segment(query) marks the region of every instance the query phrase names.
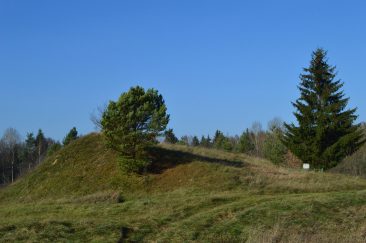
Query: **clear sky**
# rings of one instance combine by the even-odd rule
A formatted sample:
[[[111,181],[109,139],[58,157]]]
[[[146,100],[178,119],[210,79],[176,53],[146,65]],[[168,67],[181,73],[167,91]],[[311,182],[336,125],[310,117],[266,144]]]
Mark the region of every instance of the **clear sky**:
[[[366,30],[366,1],[284,0],[253,1],[147,0],[116,1],[70,0],[54,1],[0,0],[0,133],[8,127],[15,127],[24,137],[27,132],[42,128],[47,136],[61,139],[73,125],[83,134],[94,131],[89,116],[97,107],[117,98],[123,92],[135,85],[157,88],[165,98],[171,118],[170,125],[179,136],[186,134],[212,134],[218,128],[230,135],[240,133],[254,121],[261,121],[264,127],[270,119],[277,116],[286,121],[293,121],[291,102],[299,96],[297,88],[299,74],[309,63],[311,52],[319,46],[328,50],[329,62],[338,67],[338,77],[345,81],[345,93],[351,97],[350,107],[358,106],[359,121],[366,120]]]

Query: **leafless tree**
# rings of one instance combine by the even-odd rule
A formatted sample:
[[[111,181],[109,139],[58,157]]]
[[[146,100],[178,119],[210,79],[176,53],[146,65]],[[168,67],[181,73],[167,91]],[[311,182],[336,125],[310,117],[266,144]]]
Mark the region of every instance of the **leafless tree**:
[[[258,121],[254,121],[251,128],[251,132],[252,132],[254,136],[253,140],[254,140],[255,151],[257,156],[259,156],[261,152],[261,148],[262,146],[261,142],[263,133],[262,124]]]
[[[276,117],[274,118],[268,122],[268,131],[274,132],[275,131],[284,131],[284,121],[280,118]]]
[[[10,154],[11,172],[11,181],[13,184],[14,180],[15,161],[16,149],[17,145],[20,144],[20,136],[17,130],[13,128],[10,128],[6,129],[2,138],[2,141],[4,145],[5,149],[7,149],[8,150]]]
[[[7,183],[6,172],[6,148],[3,140],[0,140],[0,158],[2,170],[2,183],[5,184]]]
[[[102,105],[104,106],[99,106],[92,114],[91,112],[90,119],[95,126],[95,128],[98,132],[99,131],[102,129],[101,120],[104,113],[107,108],[107,104]]]

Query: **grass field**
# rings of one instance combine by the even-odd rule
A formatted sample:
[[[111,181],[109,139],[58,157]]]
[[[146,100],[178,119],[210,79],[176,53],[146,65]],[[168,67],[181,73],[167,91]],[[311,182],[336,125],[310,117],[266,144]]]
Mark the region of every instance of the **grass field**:
[[[74,142],[58,153],[48,159],[33,172],[25,176],[9,187],[0,190],[0,242],[117,242],[122,236],[126,242],[270,242],[366,242],[366,180],[338,174],[307,172],[277,167],[265,160],[244,155],[227,153],[220,151],[180,146],[161,145],[152,152],[153,166],[145,175],[126,174],[119,169],[116,154],[106,149],[101,136],[97,134],[91,134]]]

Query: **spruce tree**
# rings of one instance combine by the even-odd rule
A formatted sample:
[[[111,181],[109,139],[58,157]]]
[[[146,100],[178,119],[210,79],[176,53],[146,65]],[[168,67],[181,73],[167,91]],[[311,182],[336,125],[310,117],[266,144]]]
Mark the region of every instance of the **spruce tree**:
[[[254,135],[249,132],[249,129],[246,129],[246,131],[242,133],[242,134],[239,139],[239,151],[243,153],[253,153],[255,149],[255,146],[252,138]]]
[[[44,154],[47,150],[48,145],[46,139],[42,130],[40,129],[39,129],[35,139],[36,141],[37,158],[38,164],[41,162],[44,156]]]
[[[296,109],[294,114],[298,122],[297,126],[293,124],[285,124],[287,131],[283,139],[284,144],[300,159],[305,163],[309,163],[312,168],[324,169],[328,169],[335,166],[346,156],[351,154],[359,148],[365,141],[361,132],[359,124],[354,124],[357,117],[355,113],[357,109],[347,109],[349,98],[346,98],[344,93],[341,89],[344,83],[336,79],[336,68],[327,64],[327,52],[322,49],[318,49],[312,53],[312,59],[308,68],[304,68],[304,73],[300,75],[301,81],[299,87],[301,95],[293,104]]]
[[[76,128],[77,127],[73,127],[66,136],[63,141],[63,145],[65,146],[69,144],[70,142],[75,140],[78,139],[78,132]]]
[[[25,143],[25,147],[23,152],[23,156],[26,161],[28,164],[28,169],[30,170],[35,160],[36,156],[36,140],[33,133],[28,133],[26,137]]]
[[[173,129],[167,129],[164,134],[165,136],[164,142],[167,143],[172,144],[176,144],[178,142],[178,138],[175,135]]]
[[[225,138],[224,134],[219,130],[216,130],[213,140],[213,144],[215,148],[219,149],[223,148],[223,146]]]
[[[194,136],[192,140],[192,146],[194,146],[195,147],[200,145],[200,142],[197,136]]]
[[[207,142],[206,137],[202,135],[201,138],[200,142],[200,146],[205,147],[207,147]]]

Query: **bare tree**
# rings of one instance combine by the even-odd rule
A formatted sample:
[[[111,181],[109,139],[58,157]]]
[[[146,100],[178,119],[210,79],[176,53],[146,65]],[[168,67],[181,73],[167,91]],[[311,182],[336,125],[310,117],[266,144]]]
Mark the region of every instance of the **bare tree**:
[[[274,132],[275,131],[284,131],[285,127],[284,129],[284,122],[281,118],[277,117],[274,118],[268,122],[268,131]]]
[[[16,149],[17,145],[20,144],[20,136],[17,130],[13,128],[10,128],[6,129],[2,138],[2,141],[6,149],[8,150],[10,154],[11,172],[11,181],[13,184],[14,180],[15,161]]]
[[[2,170],[2,177],[1,182],[2,180],[2,184],[6,184],[7,180],[6,175],[6,148],[4,143],[3,140],[0,140],[0,158]]]
[[[101,120],[104,113],[107,108],[107,104],[102,105],[104,106],[98,106],[96,110],[90,115],[90,119],[95,126],[95,129],[98,131],[100,131],[102,127],[101,124]]]
[[[254,121],[251,128],[251,132],[253,133],[254,137],[254,142],[256,155],[258,156],[260,155],[261,147],[261,138],[263,133],[262,124],[258,121]]]

